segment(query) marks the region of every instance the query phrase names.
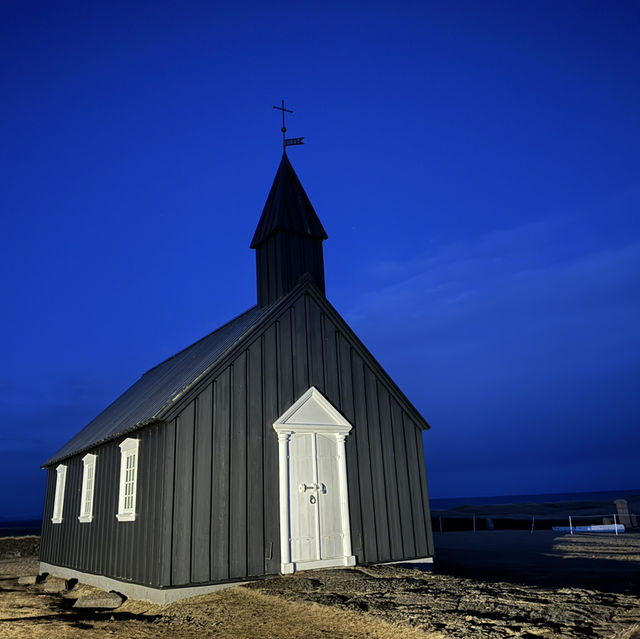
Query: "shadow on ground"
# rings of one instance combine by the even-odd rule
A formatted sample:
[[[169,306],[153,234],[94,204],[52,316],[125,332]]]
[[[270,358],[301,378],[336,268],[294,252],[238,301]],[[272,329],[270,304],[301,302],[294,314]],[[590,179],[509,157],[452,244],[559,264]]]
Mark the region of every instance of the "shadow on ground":
[[[435,533],[436,556],[434,565],[436,574],[448,575],[494,582],[502,581],[546,588],[577,588],[596,589],[601,592],[624,593],[640,595],[640,533],[626,533],[617,537],[607,534],[559,535],[553,532],[543,531],[533,533],[496,531],[475,533],[465,532]]]

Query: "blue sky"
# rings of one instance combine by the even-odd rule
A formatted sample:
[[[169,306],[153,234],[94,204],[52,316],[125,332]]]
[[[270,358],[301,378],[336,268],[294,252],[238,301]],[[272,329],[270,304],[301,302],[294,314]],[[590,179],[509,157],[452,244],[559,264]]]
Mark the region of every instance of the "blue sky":
[[[327,296],[433,426],[424,437],[429,484],[434,497],[638,488],[638,382],[640,378],[640,83],[640,8],[637,3],[551,2],[290,3],[140,2],[40,2],[9,0],[0,5],[0,135],[0,201],[3,218],[1,375],[0,480],[17,488],[0,497],[0,517],[39,514],[45,477],[38,466],[146,370],[255,303],[255,259],[248,247],[280,157],[280,119],[272,107],[284,98],[295,112],[288,121],[289,135],[305,137],[305,146],[291,150],[290,158],[330,237],[325,246]]]

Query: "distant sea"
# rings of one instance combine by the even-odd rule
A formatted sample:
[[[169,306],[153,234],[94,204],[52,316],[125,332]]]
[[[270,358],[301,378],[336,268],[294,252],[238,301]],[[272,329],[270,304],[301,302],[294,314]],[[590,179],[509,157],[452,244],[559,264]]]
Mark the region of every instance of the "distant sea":
[[[446,510],[465,505],[476,505],[536,503],[551,503],[575,501],[612,501],[616,499],[628,499],[632,496],[640,496],[640,489],[621,489],[621,490],[590,492],[556,493],[496,496],[441,498],[429,499],[432,510]]]
[[[42,522],[41,519],[15,520],[14,521],[8,520],[0,519],[0,537],[5,537],[33,535],[40,535]]]

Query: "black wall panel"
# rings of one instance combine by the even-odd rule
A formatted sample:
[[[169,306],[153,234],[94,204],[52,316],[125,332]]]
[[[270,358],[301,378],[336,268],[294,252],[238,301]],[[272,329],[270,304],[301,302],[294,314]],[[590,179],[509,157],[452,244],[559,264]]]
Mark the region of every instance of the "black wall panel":
[[[174,505],[173,510],[174,516],[172,560],[172,585],[183,585],[191,583],[192,530],[192,511],[194,452],[200,446],[194,446],[195,419],[195,401],[191,401],[178,417],[176,426],[175,451]]]
[[[283,231],[276,231],[256,248],[256,267],[258,298],[258,306],[265,306],[279,299],[294,289],[301,276],[306,275],[311,276],[316,286],[324,293],[325,288],[322,240],[318,238],[304,237],[297,234]]]
[[[264,566],[265,574],[274,574],[279,572],[281,560],[280,556],[278,461],[278,445],[272,425],[280,414],[278,410],[279,396],[278,390],[277,357],[277,328],[275,324],[266,329],[262,338],[263,354],[262,360],[263,366],[262,386],[263,390],[263,459],[264,475],[263,479],[264,519],[264,553],[265,561]]]
[[[213,401],[213,387],[210,383],[198,397],[197,406],[197,414],[194,433],[194,464],[192,510],[192,528],[191,579],[192,583],[204,583],[210,581],[210,541],[212,486],[212,469]]]
[[[230,476],[230,510],[229,533],[229,575],[231,579],[245,577],[247,573],[247,464],[247,369],[246,365],[247,355],[244,351],[235,360],[231,367],[232,380],[231,393],[231,422],[230,453],[231,459]]]
[[[251,346],[247,354],[247,387],[250,391],[247,396],[247,533],[246,541],[247,547],[247,575],[252,576],[264,575],[265,567],[264,520],[263,447],[263,407],[262,384],[263,374],[262,339],[257,339]]]
[[[229,580],[229,523],[230,507],[229,503],[230,477],[230,445],[231,415],[230,411],[231,377],[231,370],[227,369],[214,381],[214,404],[212,470],[213,483],[212,488],[212,504],[211,509],[212,517],[210,547],[211,551],[211,579],[214,581]]]
[[[429,554],[425,524],[426,515],[421,482],[420,465],[424,466],[424,457],[422,447],[417,445],[416,428],[412,421],[405,413],[403,417],[405,442],[407,454],[407,467],[413,516],[414,535],[416,547],[416,555],[420,558]]]

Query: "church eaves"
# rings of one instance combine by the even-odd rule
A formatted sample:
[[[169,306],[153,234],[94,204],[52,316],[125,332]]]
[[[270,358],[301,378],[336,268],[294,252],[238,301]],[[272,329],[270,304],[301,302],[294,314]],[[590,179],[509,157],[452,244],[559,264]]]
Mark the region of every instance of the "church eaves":
[[[145,424],[156,421],[158,415],[218,361],[272,309],[253,307],[218,329],[149,370],[82,430],[44,463],[43,467],[49,466],[75,454],[92,448]]]

